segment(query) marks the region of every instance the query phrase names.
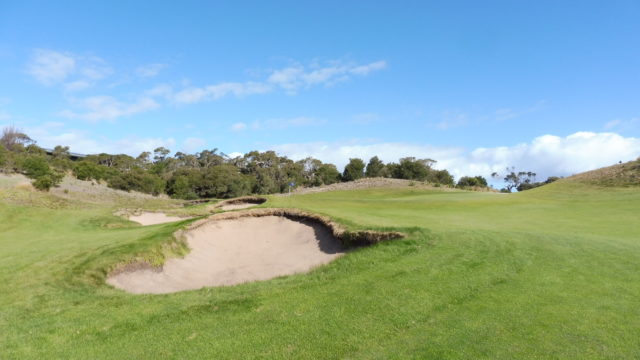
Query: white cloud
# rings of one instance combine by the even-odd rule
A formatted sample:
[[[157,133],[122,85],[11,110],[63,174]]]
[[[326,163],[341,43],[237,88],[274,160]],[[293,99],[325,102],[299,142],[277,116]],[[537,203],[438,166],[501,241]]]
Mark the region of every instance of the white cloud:
[[[91,121],[112,120],[124,116],[128,116],[156,109],[160,106],[155,100],[149,97],[143,97],[132,103],[123,103],[110,96],[95,96],[73,101],[74,105],[82,109],[82,113],[70,110],[65,110],[60,113],[61,116],[73,119],[82,119]]]
[[[299,64],[285,68],[273,71],[266,81],[277,86],[294,95],[298,90],[316,85],[322,85],[329,86],[349,79],[351,75],[365,76],[372,72],[384,69],[386,66],[386,61],[379,61],[363,65],[346,64],[339,62],[335,62],[323,67],[315,66],[307,70],[305,67]]]
[[[309,143],[276,145],[273,149],[294,159],[301,159],[310,156],[336,164],[340,169],[347,163],[349,158],[360,157],[366,161],[375,154],[386,162],[391,162],[407,156],[414,156],[418,158],[429,158],[437,160],[436,168],[447,169],[458,178],[467,175],[482,175],[488,178],[492,172],[503,172],[507,166],[514,166],[520,170],[537,172],[539,178],[545,178],[549,176],[566,176],[613,164],[619,161],[627,161],[635,159],[640,155],[640,138],[626,137],[613,133],[580,132],[564,137],[546,135],[534,138],[531,142],[516,145],[488,148],[480,148],[470,151],[457,147],[447,147],[400,143],[381,143],[363,144],[358,142],[352,143]]]
[[[144,151],[152,151],[156,148],[161,146],[171,148],[176,145],[176,141],[172,138],[166,138],[152,137],[148,138],[128,137],[115,140],[109,139],[94,135],[88,132],[74,129],[63,129],[61,125],[57,123],[33,127],[28,127],[23,130],[32,138],[37,141],[38,145],[47,148],[52,148],[57,145],[70,146],[70,151],[85,154],[93,154],[104,153],[119,154],[124,153],[135,157]]]
[[[226,155],[228,156],[228,157],[233,159],[234,158],[241,157],[245,154],[238,152],[232,152]]]
[[[633,119],[624,120],[618,119],[612,120],[608,122],[604,125],[604,130],[611,130],[615,129],[620,130],[629,130],[635,128],[640,128],[640,118],[631,118]]]
[[[34,77],[38,81],[46,85],[52,85],[63,81],[76,69],[76,60],[72,55],[64,53],[48,50],[39,49],[34,51],[34,54],[30,63],[27,67],[27,73]]]
[[[247,125],[245,123],[239,122],[238,123],[234,123],[231,127],[231,130],[236,131],[243,131],[247,129]]]
[[[172,88],[166,85],[152,89],[153,93],[166,97],[176,103],[185,104],[196,103],[204,101],[214,101],[228,96],[243,97],[251,95],[271,93],[280,88],[289,94],[294,94],[301,89],[319,85],[330,86],[339,82],[347,80],[353,75],[364,76],[374,71],[383,69],[387,64],[383,60],[373,63],[364,65],[344,64],[335,62],[323,67],[315,65],[307,68],[299,64],[278,70],[272,71],[264,81],[232,82],[226,82],[200,87],[190,87],[174,92]]]
[[[350,72],[354,74],[361,75],[367,75],[372,72],[381,70],[385,69],[387,65],[386,61],[378,61],[365,65],[361,66],[357,66],[351,69]]]
[[[27,66],[26,72],[33,77],[39,82],[48,86],[63,84],[65,91],[76,91],[83,90],[91,86],[97,81],[110,75],[112,70],[103,59],[95,56],[81,56],[70,53],[44,49],[38,49],[33,51],[33,55]]]
[[[271,91],[271,87],[266,84],[255,82],[247,82],[243,83],[233,82],[227,82],[200,88],[194,87],[185,89],[171,95],[171,98],[178,103],[194,103],[209,100],[217,100],[223,97],[230,95],[238,97],[243,97],[248,95],[269,93]]]
[[[182,150],[188,153],[193,153],[197,151],[201,150],[205,147],[206,143],[206,140],[199,138],[194,137],[190,137],[186,139],[185,139],[182,146]]]
[[[136,70],[136,74],[141,77],[154,77],[158,75],[162,69],[166,68],[167,66],[166,64],[158,63],[154,63],[138,67]]]

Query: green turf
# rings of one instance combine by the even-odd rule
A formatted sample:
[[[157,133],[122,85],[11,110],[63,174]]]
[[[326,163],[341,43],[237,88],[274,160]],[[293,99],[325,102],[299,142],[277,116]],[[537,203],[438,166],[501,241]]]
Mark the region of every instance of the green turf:
[[[161,260],[166,252],[159,250],[179,225],[137,226],[111,216],[112,207],[88,206],[44,200],[21,205],[18,200],[0,201],[0,359],[45,358],[118,359],[197,358],[247,358],[500,359],[640,359],[640,188],[603,188],[563,181],[519,194],[430,191],[407,188],[334,192],[272,198],[263,206],[296,207],[327,215],[352,228],[394,229],[409,233],[408,238],[357,250],[309,274],[285,277],[263,282],[165,295],[130,295],[103,284],[106,269],[139,253]]]

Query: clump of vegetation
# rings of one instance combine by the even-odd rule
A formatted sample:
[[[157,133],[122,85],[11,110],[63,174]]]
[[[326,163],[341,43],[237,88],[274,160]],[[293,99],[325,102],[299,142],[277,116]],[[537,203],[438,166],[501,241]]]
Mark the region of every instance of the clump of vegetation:
[[[454,186],[453,176],[446,170],[434,170],[435,160],[410,157],[400,159],[398,163],[386,164],[375,155],[366,163],[360,158],[351,158],[341,174],[334,164],[326,163],[310,157],[295,161],[271,151],[262,152],[252,151],[242,156],[232,158],[216,149],[206,150],[193,154],[178,152],[172,157],[168,148],[160,147],[151,152],[144,152],[136,157],[123,154],[99,154],[80,157],[70,154],[68,146],[57,146],[53,149],[47,150],[38,147],[33,140],[19,130],[11,127],[4,130],[0,145],[0,166],[4,171],[23,173],[35,180],[41,179],[34,186],[40,189],[47,189],[58,184],[64,174],[71,174],[81,180],[105,181],[109,187],[126,191],[136,191],[156,195],[165,193],[174,198],[191,200],[201,198],[227,198],[253,194],[269,194],[286,192],[298,186],[309,187],[352,181],[367,177],[382,177],[403,179],[430,183],[436,186]]]
[[[514,189],[518,191],[523,191],[528,190],[557,181],[562,177],[553,176],[549,177],[544,182],[536,182],[536,178],[537,174],[535,172],[527,171],[520,171],[516,173],[515,167],[506,168],[507,174],[503,179],[505,183],[505,187],[499,190],[502,192],[507,193],[511,193]],[[501,175],[495,172],[491,176],[495,178],[500,178]]]
[[[488,185],[487,181],[484,177],[480,176],[470,177],[472,176],[464,176],[459,179],[457,184],[455,185],[459,188],[484,188],[488,187]]]
[[[617,186],[621,187],[636,186],[640,186],[640,157],[638,159],[624,163],[620,162],[619,164],[579,174],[571,177],[570,180],[601,186]]]

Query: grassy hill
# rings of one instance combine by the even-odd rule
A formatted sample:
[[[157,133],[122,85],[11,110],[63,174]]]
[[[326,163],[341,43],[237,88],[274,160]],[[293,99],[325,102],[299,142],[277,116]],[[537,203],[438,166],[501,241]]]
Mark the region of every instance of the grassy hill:
[[[582,173],[573,176],[567,179],[567,180],[603,186],[612,186],[616,187],[623,186],[640,186],[640,157],[637,160],[619,164]]]
[[[409,187],[339,191],[269,198],[266,207],[295,207],[327,215],[349,227],[404,231],[408,238],[357,250],[310,273],[230,287],[212,288],[167,295],[131,295],[104,285],[105,272],[113,265],[138,253],[155,254],[161,262],[163,252],[157,252],[183,223],[140,227],[111,215],[120,206],[170,206],[170,200],[116,199],[110,202],[86,202],[80,197],[62,197],[13,188],[0,191],[0,358],[310,358],[398,358],[494,359],[535,358],[574,359],[640,359],[640,188],[624,186],[601,187],[628,183],[578,176],[521,193],[505,194],[415,188]]]

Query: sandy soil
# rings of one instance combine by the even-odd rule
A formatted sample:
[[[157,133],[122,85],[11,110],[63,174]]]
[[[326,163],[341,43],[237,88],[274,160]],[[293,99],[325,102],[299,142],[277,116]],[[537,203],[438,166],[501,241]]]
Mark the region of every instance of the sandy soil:
[[[224,211],[234,210],[250,208],[251,207],[257,206],[259,204],[251,203],[241,203],[237,204],[229,204],[218,207]]]
[[[140,223],[140,224],[145,226],[178,221],[186,219],[185,218],[174,216],[169,216],[163,213],[151,212],[144,212],[138,215],[130,215],[128,218],[129,220]]]
[[[340,243],[326,226],[304,221],[296,221],[280,216],[266,216],[262,217],[245,217],[237,219],[212,221],[185,233],[191,252],[183,259],[169,259],[160,271],[145,269],[117,274],[108,278],[107,283],[131,293],[168,293],[211,286],[233,285],[252,281],[269,279],[280,276],[305,272],[319,265],[327,263],[341,255],[344,251]]]

